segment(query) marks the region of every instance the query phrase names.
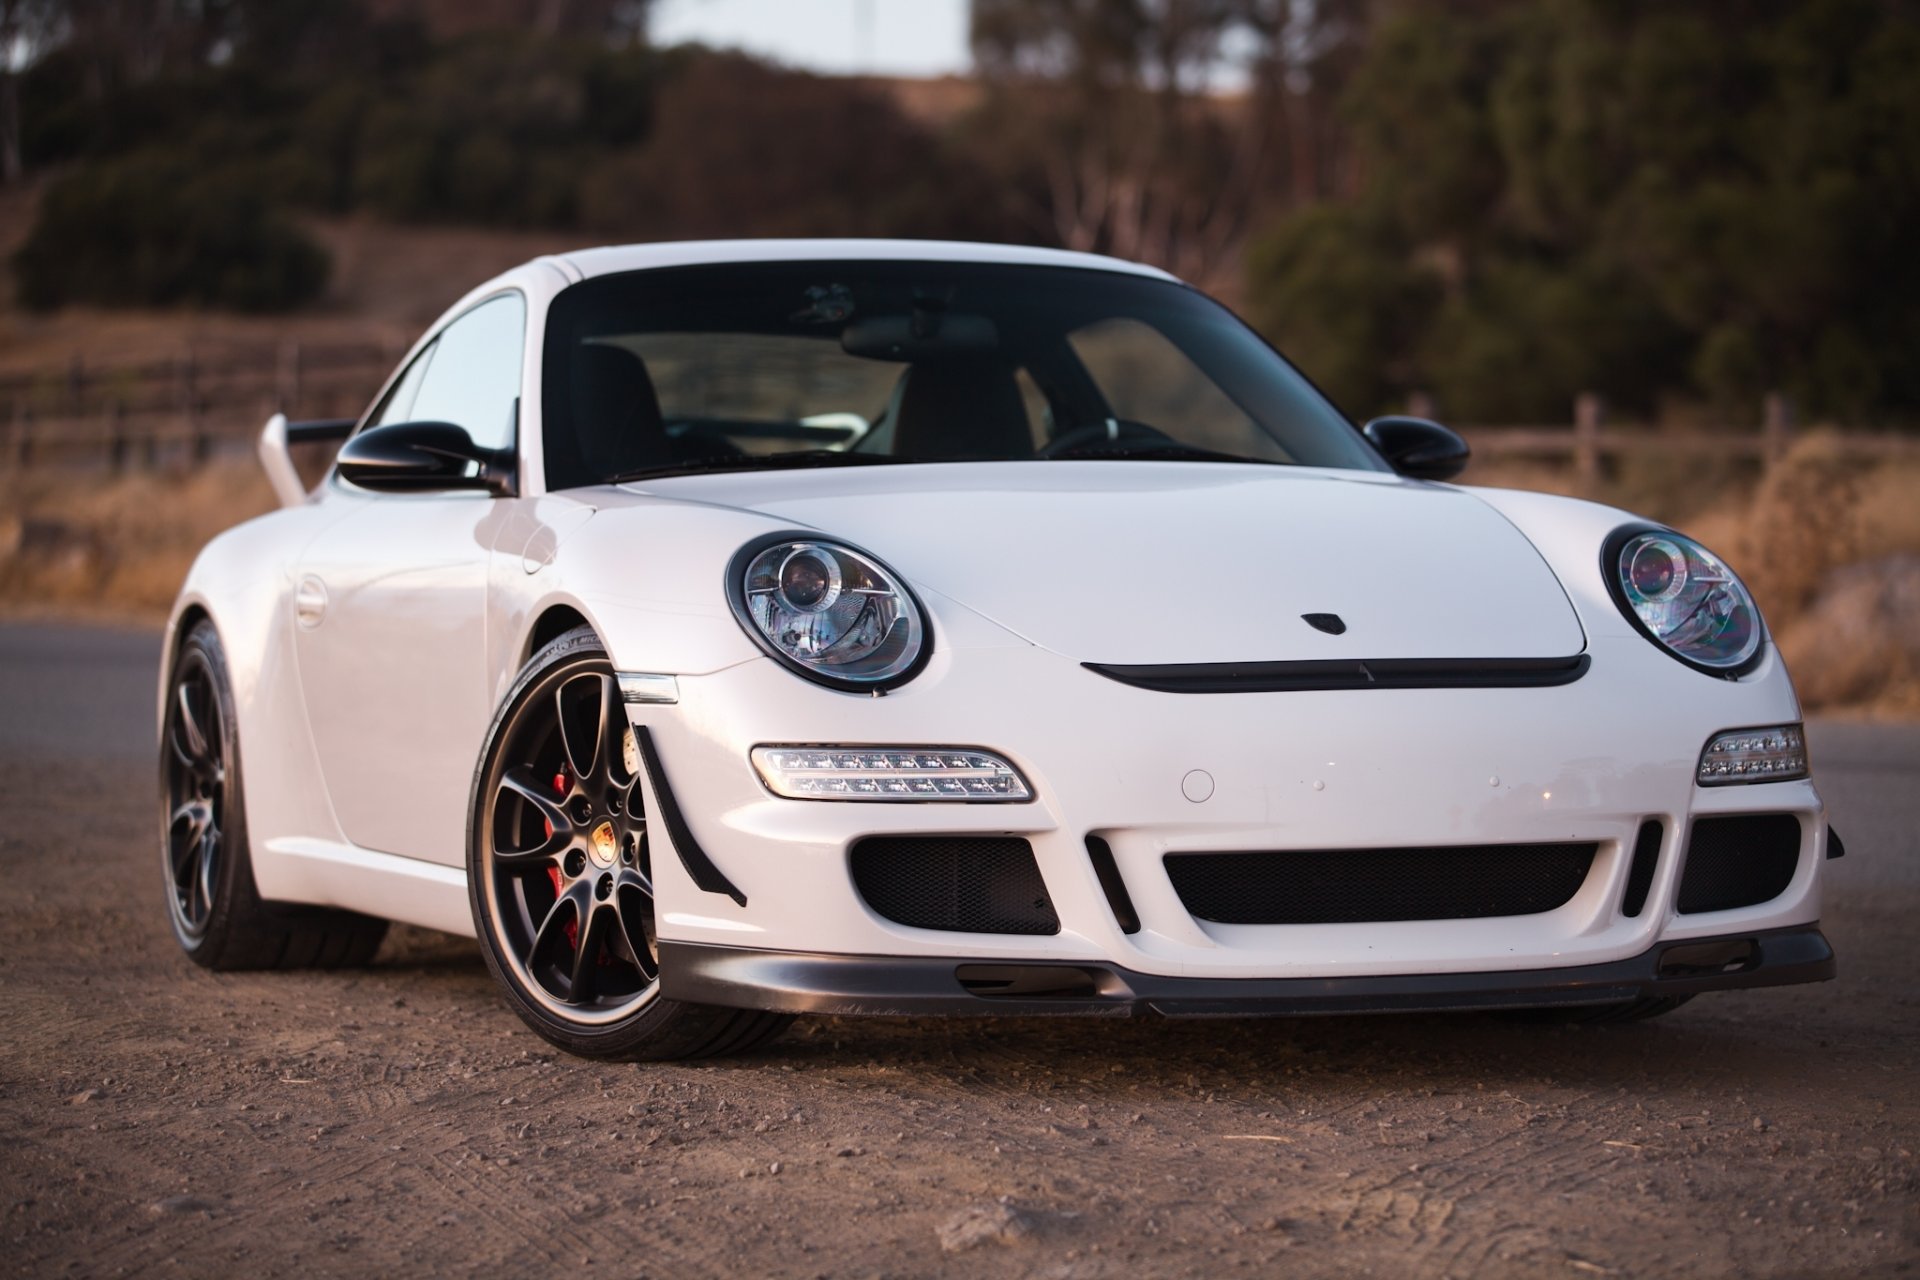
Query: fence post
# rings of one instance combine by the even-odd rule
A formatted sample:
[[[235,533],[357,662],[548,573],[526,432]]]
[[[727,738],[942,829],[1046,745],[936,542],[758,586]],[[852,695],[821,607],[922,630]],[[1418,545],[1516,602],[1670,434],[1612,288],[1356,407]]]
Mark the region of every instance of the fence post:
[[[1600,476],[1600,438],[1602,422],[1602,401],[1595,392],[1583,392],[1576,396],[1574,408],[1574,460],[1577,491],[1584,496],[1590,496],[1597,490]]]
[[[117,476],[126,471],[129,449],[129,442],[126,435],[124,404],[117,400],[111,405],[109,417],[109,464],[111,473]]]
[[[1763,464],[1768,467],[1777,464],[1790,449],[1793,424],[1791,403],[1783,392],[1773,391],[1766,394],[1763,404],[1762,443]]]
[[[197,462],[202,461],[206,446],[203,437],[202,409],[197,384],[198,369],[194,350],[190,345],[184,367],[184,411],[190,461]]]

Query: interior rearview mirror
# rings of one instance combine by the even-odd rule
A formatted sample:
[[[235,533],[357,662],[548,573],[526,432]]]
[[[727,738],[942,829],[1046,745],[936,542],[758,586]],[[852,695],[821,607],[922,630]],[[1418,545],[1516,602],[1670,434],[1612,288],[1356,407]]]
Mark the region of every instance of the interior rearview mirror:
[[[475,444],[465,429],[447,422],[423,421],[390,424],[368,428],[349,439],[337,455],[338,475],[359,487],[382,492],[423,492],[479,489],[497,496],[511,496],[515,491],[514,455],[512,449],[492,450]]]
[[[1425,419],[1401,416],[1375,418],[1364,426],[1363,433],[1398,474],[1412,478],[1443,480],[1458,475],[1471,459],[1470,447],[1460,435],[1441,424]]]

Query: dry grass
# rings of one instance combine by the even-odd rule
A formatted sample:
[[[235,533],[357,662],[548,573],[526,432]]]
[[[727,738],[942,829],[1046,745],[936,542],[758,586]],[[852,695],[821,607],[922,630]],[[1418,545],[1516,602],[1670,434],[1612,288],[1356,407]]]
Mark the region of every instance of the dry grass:
[[[1920,717],[1920,464],[1867,465],[1846,461],[1819,435],[1810,435],[1762,478],[1657,468],[1611,477],[1603,499],[1678,525],[1727,557],[1758,596],[1809,709]],[[150,622],[163,617],[197,550],[215,533],[274,505],[267,482],[251,461],[224,461],[193,472],[115,477],[53,471],[0,473],[0,611]],[[1509,464],[1474,469],[1474,482],[1568,492],[1571,476],[1551,464]]]
[[[196,554],[215,533],[274,507],[271,491],[257,464],[229,460],[192,471],[107,478],[94,474],[50,470],[0,473],[0,608],[11,613],[52,614],[145,622],[163,620]]]
[[[0,375],[60,378],[76,359],[97,372],[218,351],[230,345],[255,346],[292,339],[311,345],[378,343],[392,348],[397,356],[442,310],[486,278],[536,256],[583,247],[592,239],[577,233],[542,233],[454,228],[390,226],[364,219],[315,221],[308,227],[332,254],[333,268],[325,296],[313,306],[284,316],[252,316],[214,311],[68,308],[46,315],[22,311],[10,304],[10,274],[0,271]],[[31,220],[29,194],[0,192],[0,254],[21,237]]]

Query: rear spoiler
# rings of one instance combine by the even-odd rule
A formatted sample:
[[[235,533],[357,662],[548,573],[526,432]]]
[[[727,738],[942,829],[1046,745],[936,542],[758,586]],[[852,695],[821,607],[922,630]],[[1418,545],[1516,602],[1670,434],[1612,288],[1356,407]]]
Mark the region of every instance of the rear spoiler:
[[[357,423],[357,419],[326,419],[290,422],[283,413],[276,413],[265,424],[258,445],[259,458],[274,491],[283,507],[300,506],[307,500],[308,493],[292,461],[291,446],[297,444],[341,442],[348,438]]]

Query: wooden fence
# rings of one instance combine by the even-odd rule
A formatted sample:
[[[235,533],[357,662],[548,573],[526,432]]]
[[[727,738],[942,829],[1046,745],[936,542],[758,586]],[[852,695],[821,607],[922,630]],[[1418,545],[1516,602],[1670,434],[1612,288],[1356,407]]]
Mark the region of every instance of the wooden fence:
[[[179,359],[142,365],[97,368],[77,359],[66,370],[0,377],[0,469],[61,466],[124,470],[176,466],[249,451],[264,420],[278,410],[300,418],[352,417],[362,411],[403,352],[393,346],[374,343],[308,344],[284,342],[201,349]],[[1761,423],[1717,429],[1658,430],[1644,425],[1607,423],[1599,396],[1576,396],[1570,425],[1461,427],[1481,459],[1528,458],[1569,466],[1583,492],[1596,489],[1609,461],[1628,456],[1725,458],[1765,466],[1786,453],[1795,430],[1786,398],[1768,395]],[[1841,433],[1834,447],[1863,458],[1920,458],[1920,434]],[[1431,417],[1432,406],[1416,396],[1409,411]]]
[[[1682,430],[1659,429],[1643,424],[1608,425],[1599,396],[1584,392],[1574,399],[1572,425],[1462,427],[1476,458],[1532,458],[1569,465],[1578,488],[1585,493],[1598,488],[1607,460],[1629,457],[1726,459],[1765,467],[1781,459],[1791,447],[1796,429],[1789,402],[1778,392],[1765,397],[1761,422],[1757,426],[1705,427]],[[1902,458],[1920,460],[1920,436],[1912,433],[1848,431],[1828,434],[1833,446],[1841,454],[1866,460]]]
[[[113,367],[93,366],[77,358],[67,369],[0,377],[0,467],[72,466],[124,470],[176,465],[249,450],[265,419],[279,410],[310,418],[358,415],[403,353],[398,347],[376,343],[305,344],[290,342],[201,348],[174,360]]]

